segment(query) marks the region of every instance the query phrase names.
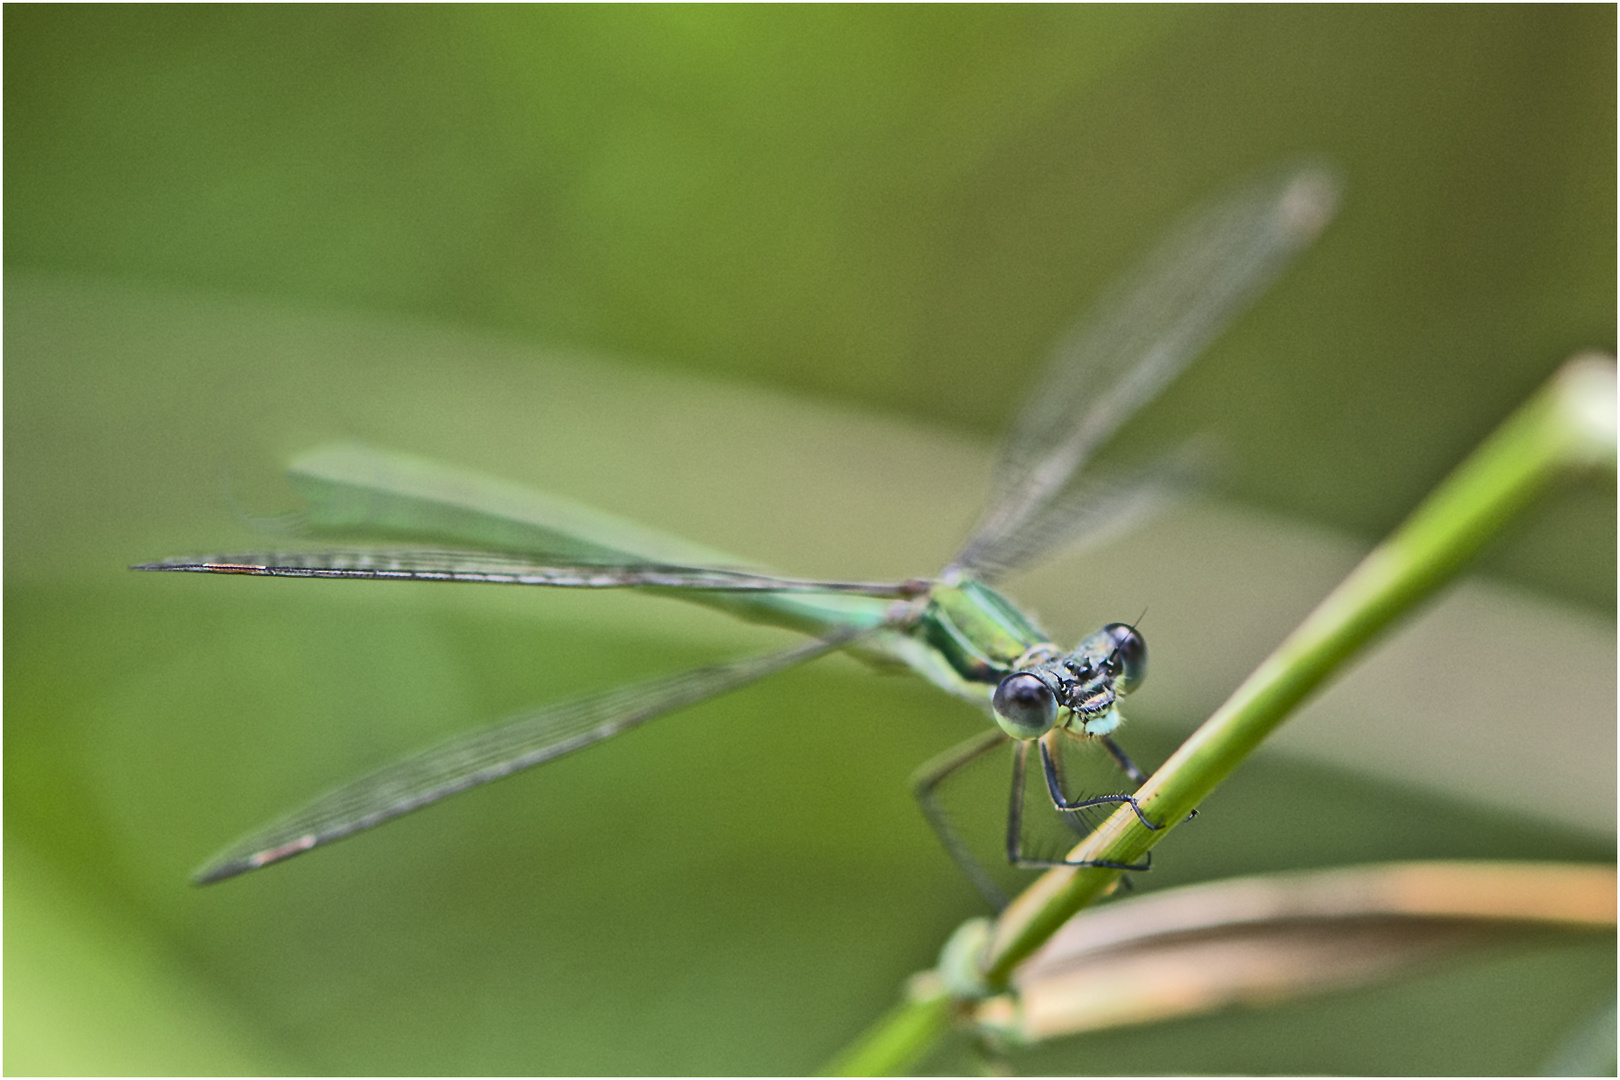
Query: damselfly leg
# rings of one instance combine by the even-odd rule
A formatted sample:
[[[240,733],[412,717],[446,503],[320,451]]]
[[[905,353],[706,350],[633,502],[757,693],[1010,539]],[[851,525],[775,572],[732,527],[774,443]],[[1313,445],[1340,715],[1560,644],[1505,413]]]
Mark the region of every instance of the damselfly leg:
[[[1015,747],[1013,774],[1009,803],[1006,842],[1008,862],[1026,868],[1069,866],[1089,866],[1134,871],[1145,871],[1151,868],[1151,853],[1139,864],[1059,858],[1043,858],[1024,852],[1026,765],[1032,743],[1023,741]],[[1039,743],[1047,789],[1054,809],[1062,816],[1063,823],[1079,836],[1088,835],[1096,825],[1081,812],[1092,807],[1128,803],[1145,826],[1156,831],[1159,827],[1152,824],[1142,814],[1132,795],[1114,794],[1084,799],[1069,800],[1063,791],[1063,782],[1057,757],[1048,750],[1047,739],[1041,739]]]

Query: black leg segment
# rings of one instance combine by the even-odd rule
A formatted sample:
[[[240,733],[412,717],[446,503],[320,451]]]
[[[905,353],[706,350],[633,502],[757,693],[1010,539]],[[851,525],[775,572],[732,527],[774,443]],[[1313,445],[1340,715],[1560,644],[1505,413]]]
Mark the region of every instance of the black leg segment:
[[[1151,853],[1140,865],[1098,860],[1049,860],[1024,857],[1022,851],[1023,804],[1027,755],[1030,743],[1019,743],[1015,756],[1008,817],[1007,850],[1009,862],[1021,867],[1089,866],[1132,871],[1145,871],[1151,868]],[[1069,810],[1107,803],[1129,802],[1148,828],[1156,828],[1144,819],[1130,796],[1114,796],[1066,804],[1058,787],[1055,770],[1044,743],[1041,750],[1048,785],[1053,794],[1054,806],[1060,810]]]

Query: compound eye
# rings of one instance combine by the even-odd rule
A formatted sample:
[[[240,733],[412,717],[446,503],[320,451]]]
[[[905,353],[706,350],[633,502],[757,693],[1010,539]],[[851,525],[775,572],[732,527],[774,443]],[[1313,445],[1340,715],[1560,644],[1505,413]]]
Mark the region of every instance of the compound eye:
[[[996,688],[992,700],[998,725],[1013,738],[1027,740],[1038,738],[1051,729],[1057,714],[1057,702],[1053,691],[1040,679],[1030,673],[1016,673],[1003,679]]]
[[[1145,678],[1147,667],[1147,650],[1144,638],[1132,627],[1126,624],[1118,623],[1109,625],[1106,630],[1116,643],[1111,665],[1119,674],[1116,680],[1116,690],[1121,694],[1128,694],[1141,684]]]

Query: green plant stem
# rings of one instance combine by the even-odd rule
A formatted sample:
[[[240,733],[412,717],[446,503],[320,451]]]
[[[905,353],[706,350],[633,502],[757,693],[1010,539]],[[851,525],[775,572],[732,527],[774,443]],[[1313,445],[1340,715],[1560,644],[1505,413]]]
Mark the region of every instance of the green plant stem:
[[[949,1029],[951,1010],[955,1003],[937,979],[925,984],[927,990],[919,994],[917,984],[925,980],[916,979],[907,998],[883,1016],[824,1066],[819,1076],[854,1076],[893,1075],[912,1066],[926,1055]]]
[[[1376,548],[1241,685],[1136,794],[1145,816],[1165,826],[1154,832],[1142,826],[1127,807],[1114,814],[1070,855],[1077,860],[1137,863],[1309,695],[1395,619],[1432,595],[1533,499],[1555,481],[1615,465],[1615,370],[1612,358],[1583,355],[1570,361],[1433,491],[1392,535]],[[994,989],[1006,988],[1013,971],[1077,911],[1115,886],[1121,871],[1091,866],[1049,870],[1002,913],[984,960],[984,981]],[[875,1051],[892,1044],[886,1032],[918,1030],[923,1010],[943,1017],[937,1002],[905,1002],[862,1036],[858,1045]],[[857,1059],[860,1073],[893,1073],[921,1055],[907,1043],[907,1056],[868,1053]]]

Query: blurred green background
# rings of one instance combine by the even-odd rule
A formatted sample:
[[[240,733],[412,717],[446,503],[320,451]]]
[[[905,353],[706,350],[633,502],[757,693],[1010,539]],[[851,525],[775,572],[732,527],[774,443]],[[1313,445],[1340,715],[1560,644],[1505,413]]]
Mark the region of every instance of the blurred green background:
[[[1155,665],[1127,746],[1156,763],[1377,538],[1574,349],[1615,346],[1615,13],[1613,7],[1277,8],[7,7],[5,18],[5,915],[7,1072],[792,1073],[810,1070],[878,1013],[978,901],[935,845],[905,790],[911,768],[984,722],[926,687],[829,660],[265,874],[199,892],[184,875],[241,830],[400,751],[538,702],[776,643],[779,636],[661,600],[410,586],[143,577],[122,568],[162,555],[263,544],[243,515],[286,505],[275,471],[296,450],[351,436],[520,479],[802,574],[909,575],[941,565],[972,518],[998,433],[1070,317],[1178,214],[1283,159],[1325,157],[1348,181],[1342,216],[1294,271],[1126,433],[1127,451],[1211,431],[1228,455],[1220,498],[1011,585],[1064,641],[1146,607]],[[1443,856],[1614,858],[1614,487],[1562,491],[1491,549],[1475,579],[1393,639],[1163,845],[1143,888],[1270,868]],[[1031,1072],[1531,1072],[1613,994],[1613,941],[1513,947],[1391,987],[1061,1044],[1014,1061]],[[1308,792],[1328,813],[1290,813]]]

